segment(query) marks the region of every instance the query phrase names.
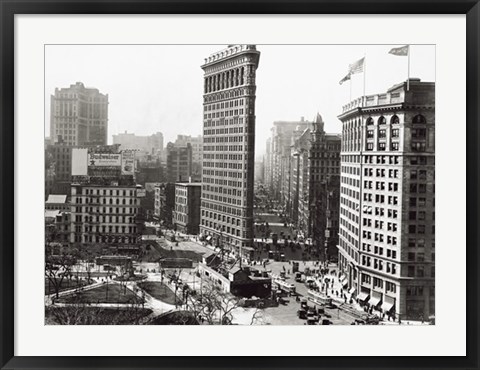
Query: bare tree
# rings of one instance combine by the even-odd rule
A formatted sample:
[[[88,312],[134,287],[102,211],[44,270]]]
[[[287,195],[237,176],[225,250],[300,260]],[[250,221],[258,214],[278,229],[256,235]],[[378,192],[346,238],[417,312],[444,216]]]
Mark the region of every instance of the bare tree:
[[[268,325],[268,323],[265,316],[265,312],[264,309],[257,307],[253,315],[251,320],[250,325]]]
[[[194,296],[190,294],[187,297],[187,308],[192,311],[196,319],[201,322],[205,321],[211,325],[228,325],[232,323],[233,317],[232,312],[239,307],[240,299],[229,293],[226,293],[220,290],[216,287],[210,284],[204,284],[202,291],[198,293]]]
[[[127,324],[132,325],[141,325],[141,319],[151,312],[151,310],[143,308],[138,300],[133,300],[127,304],[116,308],[105,308],[92,305],[82,302],[80,299],[76,302],[60,306],[53,305],[46,307],[46,324],[67,325],[123,325]]]
[[[61,251],[60,254],[56,255],[51,254],[50,249],[52,247],[47,244],[46,246],[45,261],[45,276],[53,288],[55,292],[55,297],[58,298],[60,289],[65,278],[66,277],[71,275],[71,271],[76,261],[75,251]]]

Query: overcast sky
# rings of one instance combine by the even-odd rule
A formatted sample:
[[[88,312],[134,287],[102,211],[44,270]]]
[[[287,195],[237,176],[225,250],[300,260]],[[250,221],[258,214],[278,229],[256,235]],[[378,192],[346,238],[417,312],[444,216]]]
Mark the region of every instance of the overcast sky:
[[[45,134],[49,136],[50,110],[50,98],[56,87],[66,87],[78,81],[109,95],[109,143],[113,142],[111,135],[126,131],[141,135],[149,135],[159,131],[164,134],[165,144],[176,139],[177,134],[198,135],[202,133],[203,118],[202,114],[203,72],[200,67],[208,55],[226,47],[225,45],[49,45],[45,49]],[[395,84],[407,79],[408,57],[388,55],[389,49],[402,45],[256,45],[261,54],[257,72],[256,131],[256,157],[261,156],[265,151],[265,144],[274,120],[299,120],[302,116],[311,121],[318,111],[324,117],[326,132],[341,132],[338,118],[342,105],[348,103],[350,96],[350,81],[339,86],[339,81],[347,74],[349,64],[366,56],[366,94],[382,93]],[[435,81],[435,45],[412,45],[410,57],[410,77],[417,77],[425,81]],[[356,74],[352,80],[352,99],[363,95],[363,74]]]

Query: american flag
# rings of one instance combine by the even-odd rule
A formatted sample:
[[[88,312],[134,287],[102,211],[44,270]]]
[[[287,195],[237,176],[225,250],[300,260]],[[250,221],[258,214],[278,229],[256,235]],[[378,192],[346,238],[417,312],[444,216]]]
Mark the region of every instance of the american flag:
[[[349,72],[345,77],[340,80],[339,83],[341,85],[345,82],[351,79],[351,76]]]
[[[364,70],[364,64],[365,56],[357,61],[349,65],[349,74],[351,74],[362,73]]]
[[[405,45],[405,46],[394,48],[393,48],[389,51],[389,55],[390,54],[398,56],[408,56],[409,52],[409,45]]]

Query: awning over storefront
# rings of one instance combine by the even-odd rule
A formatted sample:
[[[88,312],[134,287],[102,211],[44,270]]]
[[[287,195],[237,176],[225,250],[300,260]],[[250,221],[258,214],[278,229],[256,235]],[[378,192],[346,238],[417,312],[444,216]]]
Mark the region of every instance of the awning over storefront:
[[[395,303],[387,302],[383,302],[381,306],[382,311],[387,312],[388,312],[393,308],[394,304]]]
[[[209,241],[212,239],[212,235],[211,237],[210,235],[206,237],[206,240]]]
[[[380,303],[381,299],[382,298],[376,297],[374,297],[372,296],[369,301],[368,303],[372,306],[375,307]]]
[[[342,280],[341,283],[342,287],[344,287],[348,285],[348,280],[346,279],[344,280]]]
[[[355,291],[356,290],[355,287],[352,287],[348,292],[350,293],[348,294],[353,294]]]
[[[361,301],[366,301],[368,299],[369,295],[368,293],[362,292],[356,297]]]

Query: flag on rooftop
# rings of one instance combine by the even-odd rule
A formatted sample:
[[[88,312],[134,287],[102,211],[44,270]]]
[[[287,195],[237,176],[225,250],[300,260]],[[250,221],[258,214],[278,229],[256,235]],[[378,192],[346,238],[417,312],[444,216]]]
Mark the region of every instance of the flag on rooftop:
[[[351,76],[349,72],[345,77],[340,80],[339,83],[341,85],[345,82],[351,79]]]
[[[409,52],[409,45],[405,45],[405,46],[394,48],[393,48],[389,51],[389,55],[390,54],[398,56],[408,56]]]
[[[353,74],[360,73],[364,71],[364,66],[365,56],[357,61],[349,65],[349,74]]]

